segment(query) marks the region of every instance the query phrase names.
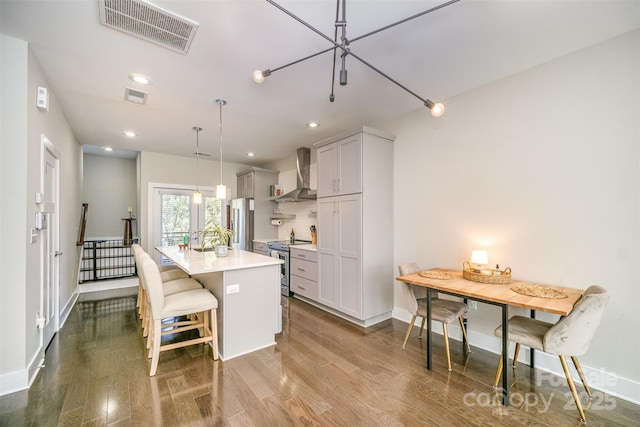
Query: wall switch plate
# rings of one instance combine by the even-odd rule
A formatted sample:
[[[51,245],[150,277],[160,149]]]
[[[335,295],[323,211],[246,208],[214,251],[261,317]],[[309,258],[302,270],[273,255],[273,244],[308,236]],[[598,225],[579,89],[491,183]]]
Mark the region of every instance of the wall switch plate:
[[[468,301],[468,306],[469,304],[470,309],[477,310],[477,301],[473,300],[469,300],[471,301]]]
[[[226,291],[227,294],[230,294],[239,293],[239,284],[235,284],[227,286]]]
[[[33,228],[30,231],[30,243],[32,244],[37,243],[39,234],[37,229]]]
[[[37,90],[36,106],[39,110],[44,111],[49,111],[49,97],[47,88],[39,86],[38,85]]]

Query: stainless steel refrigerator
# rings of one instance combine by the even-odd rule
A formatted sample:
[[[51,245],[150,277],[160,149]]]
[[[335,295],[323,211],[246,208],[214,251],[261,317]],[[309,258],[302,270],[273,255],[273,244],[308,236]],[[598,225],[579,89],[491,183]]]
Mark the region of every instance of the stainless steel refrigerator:
[[[249,251],[253,251],[254,227],[254,198],[239,198],[231,200],[230,209],[230,228],[234,233],[231,239],[230,246],[235,249],[239,249]]]

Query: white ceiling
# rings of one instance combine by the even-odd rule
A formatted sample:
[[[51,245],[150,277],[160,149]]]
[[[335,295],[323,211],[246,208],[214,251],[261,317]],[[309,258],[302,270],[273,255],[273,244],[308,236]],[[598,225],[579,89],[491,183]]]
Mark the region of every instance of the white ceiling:
[[[192,126],[201,126],[200,149],[218,158],[219,111],[212,101],[223,97],[229,104],[223,108],[225,161],[259,165],[292,155],[295,149],[362,125],[370,125],[422,108],[425,120],[435,120],[420,101],[351,57],[347,59],[349,85],[335,87],[336,102],[329,103],[333,54],[327,53],[273,73],[261,86],[252,81],[252,72],[257,69],[276,68],[331,46],[329,42],[263,0],[154,0],[155,4],[201,24],[186,56],[99,24],[98,0],[0,0],[1,33],[28,41],[78,141],[83,144],[193,156],[196,138]],[[424,98],[446,103],[446,98],[640,27],[640,1],[596,0],[464,0],[350,45],[353,52]],[[425,0],[350,0],[347,4],[347,37],[352,38],[445,2]],[[333,39],[336,2],[327,0],[283,1],[278,3]],[[132,104],[124,100],[125,86],[149,91],[146,105]],[[146,88],[127,79],[130,73],[142,73],[151,77],[154,83]],[[139,136],[131,140],[122,134],[125,129],[135,130]],[[320,128],[310,129],[304,125],[310,121],[320,122]],[[257,153],[255,158],[245,157],[248,150]]]

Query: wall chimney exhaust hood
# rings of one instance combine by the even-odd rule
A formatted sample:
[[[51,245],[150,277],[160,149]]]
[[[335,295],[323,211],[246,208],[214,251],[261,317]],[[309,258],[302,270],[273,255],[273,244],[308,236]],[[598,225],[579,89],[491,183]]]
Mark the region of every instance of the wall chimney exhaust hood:
[[[316,191],[310,189],[310,148],[304,147],[297,148],[297,188],[281,196],[276,199],[277,202],[291,202],[311,200],[316,200],[317,196]]]

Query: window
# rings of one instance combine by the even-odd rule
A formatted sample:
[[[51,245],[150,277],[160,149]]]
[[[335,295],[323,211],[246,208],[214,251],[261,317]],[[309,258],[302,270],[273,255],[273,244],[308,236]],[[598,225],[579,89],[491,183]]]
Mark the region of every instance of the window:
[[[195,205],[192,200],[193,190],[180,188],[164,188],[154,187],[153,236],[153,246],[172,246],[183,242],[185,237],[194,231],[204,228],[209,223],[223,224],[225,219],[224,210],[224,201],[215,198],[212,191],[203,191],[203,204]],[[197,236],[193,236],[193,243],[197,243]]]

